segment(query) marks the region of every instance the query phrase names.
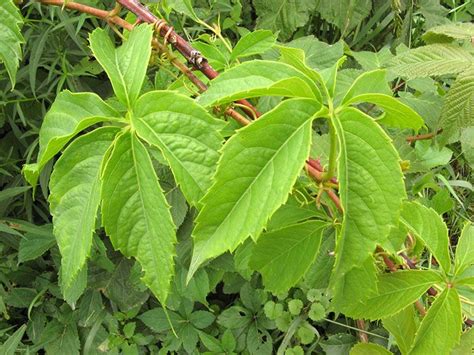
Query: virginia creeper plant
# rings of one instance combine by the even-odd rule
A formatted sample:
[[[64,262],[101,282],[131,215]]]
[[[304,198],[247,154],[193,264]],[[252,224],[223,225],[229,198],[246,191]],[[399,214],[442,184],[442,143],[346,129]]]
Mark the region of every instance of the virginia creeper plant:
[[[61,255],[60,287],[65,300],[74,306],[86,285],[88,260],[96,231],[103,227],[114,248],[127,257],[136,259],[142,267],[142,280],[166,309],[176,268],[178,239],[176,218],[159,179],[158,168],[169,167],[179,190],[195,213],[192,235],[192,256],[185,265],[186,283],[192,282],[199,271],[226,253],[232,253],[245,273],[259,272],[266,290],[276,294],[284,293],[302,281],[317,260],[321,246],[329,235],[336,235],[330,276],[324,293],[330,300],[330,310],[355,319],[378,320],[391,332],[402,354],[448,353],[460,341],[463,319],[459,288],[473,288],[472,276],[474,227],[468,223],[464,227],[455,252],[451,254],[447,226],[437,212],[407,197],[404,176],[405,166],[389,134],[395,132],[417,132],[426,125],[419,113],[393,95],[385,69],[373,69],[347,77],[340,71],[347,57],[341,57],[329,68],[317,70],[307,64],[304,50],[275,44],[275,38],[270,31],[257,31],[244,36],[230,52],[227,69],[209,83],[209,88],[197,96],[174,90],[151,90],[144,84],[152,55],[155,25],[137,24],[118,48],[106,30],[97,28],[90,34],[89,43],[92,55],[105,71],[116,95],[106,100],[91,92],[61,91],[45,117],[39,133],[38,162],[23,166],[24,177],[35,187],[43,169],[58,154],[49,182],[49,201],[55,236]],[[403,265],[397,251],[404,249],[407,234],[418,249],[427,251],[430,262],[423,268],[402,270],[393,265]],[[236,129],[215,113],[227,112],[236,100],[253,110],[252,121],[244,127]],[[327,130],[327,164],[314,175],[314,160],[309,157],[312,146],[320,143],[320,135],[315,132],[316,125]],[[278,103],[260,117],[246,99],[275,97]],[[17,67],[11,57],[20,57],[19,46],[10,48],[15,55],[0,53],[13,83]],[[18,44],[20,39],[14,5],[9,1],[0,8],[13,14],[9,29]],[[275,60],[237,61],[272,48],[278,54]],[[416,332],[408,339],[398,323],[416,323]],[[316,199],[321,208],[304,210],[308,200]],[[396,65],[411,64],[410,53],[400,57]],[[407,67],[399,67],[400,74],[411,73]]]

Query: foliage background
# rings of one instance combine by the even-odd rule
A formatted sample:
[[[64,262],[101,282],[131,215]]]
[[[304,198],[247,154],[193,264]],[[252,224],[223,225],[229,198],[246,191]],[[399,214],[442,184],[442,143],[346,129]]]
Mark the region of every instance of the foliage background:
[[[311,278],[287,294],[273,295],[265,291],[258,276],[242,273],[229,255],[224,255],[196,275],[195,280],[186,287],[184,263],[178,271],[172,299],[175,311],[169,314],[179,336],[175,338],[159,305],[140,281],[140,267],[115,252],[102,232],[95,236],[87,289],[76,305],[71,307],[63,301],[57,282],[59,255],[53,235],[47,201],[49,175],[53,166],[51,161],[41,175],[35,198],[21,175],[21,166],[36,159],[39,127],[47,110],[60,90],[93,91],[106,98],[112,94],[111,86],[98,63],[92,60],[87,37],[94,28],[107,26],[95,18],[30,1],[20,5],[25,21],[22,32],[25,40],[21,65],[13,89],[4,70],[0,71],[0,287],[0,337],[6,345],[18,345],[18,350],[59,354],[65,349],[70,353],[144,353],[170,350],[180,352],[232,352],[267,353],[288,347],[287,353],[322,352],[333,354],[347,353],[357,339],[354,321],[341,315],[327,314],[328,301],[320,292],[326,285],[316,267]],[[346,66],[350,70],[373,69],[391,59],[390,51],[424,45],[421,35],[434,26],[458,21],[467,22],[473,19],[474,5],[473,1],[401,0],[386,1],[374,0],[328,2],[307,0],[242,0],[194,1],[193,8],[202,23],[196,21],[182,1],[148,1],[150,9],[162,15],[206,56],[218,70],[229,66],[219,53],[225,53],[225,43],[204,25],[219,24],[223,38],[234,44],[245,34],[257,28],[269,29],[277,33],[280,42],[305,49],[309,61],[321,69],[331,66],[342,52],[350,56]],[[401,136],[399,146],[401,156],[412,162],[406,182],[410,193],[443,216],[451,231],[451,242],[455,245],[464,221],[472,217],[474,209],[471,178],[473,132],[471,128],[462,132],[461,139],[444,148],[423,140],[413,146],[405,145]],[[397,88],[403,100],[432,119],[427,123],[430,128],[436,127],[444,97],[454,79],[448,76],[435,79],[426,78],[413,80],[410,87]],[[169,170],[158,170],[163,188],[174,205],[173,216],[179,226],[180,252],[184,256],[190,249],[189,235],[194,216],[176,187]],[[167,64],[167,57],[156,57],[149,71],[147,87],[160,89],[168,87],[179,74]],[[390,347],[392,340],[382,323],[370,323],[368,333],[369,341]],[[113,8],[113,1],[91,0],[83,3],[105,9]],[[184,79],[178,79],[171,87],[186,91],[190,89]],[[271,98],[258,101],[258,108],[265,112],[273,103]],[[321,148],[314,146],[314,156],[322,155]],[[333,247],[329,242],[321,248],[326,252]],[[262,56],[271,59],[275,54],[269,51]]]

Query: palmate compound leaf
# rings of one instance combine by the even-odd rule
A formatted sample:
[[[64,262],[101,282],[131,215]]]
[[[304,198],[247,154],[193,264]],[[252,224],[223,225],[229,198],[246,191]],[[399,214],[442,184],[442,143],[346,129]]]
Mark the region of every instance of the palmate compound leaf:
[[[15,85],[16,75],[21,57],[22,57],[21,44],[25,41],[21,33],[21,28],[23,24],[23,18],[18,8],[12,0],[3,0],[0,4],[0,17],[2,20],[0,23],[0,62],[3,63],[8,73],[12,87]]]
[[[211,179],[214,174],[219,156],[218,150],[221,148],[223,139],[219,132],[224,123],[215,119],[192,99],[169,91],[153,91],[142,96],[135,104],[131,121],[138,135],[150,144],[159,148],[170,165],[172,171],[186,198],[192,205],[197,206],[198,202],[204,195],[212,183]]]
[[[384,328],[388,330],[395,339],[398,347],[400,351],[403,355],[408,353],[415,336],[418,324],[417,323],[417,316],[414,305],[410,305],[397,313],[391,316],[382,319],[383,324]]]
[[[112,84],[115,93],[119,100],[130,109],[139,96],[145,78],[151,51],[151,43],[153,31],[153,27],[147,24],[143,24],[134,27],[125,43],[120,47],[116,49],[110,37],[104,29],[97,29],[92,32],[90,36],[90,46],[93,53],[97,60],[105,70]]]
[[[238,131],[224,146],[213,184],[202,200],[203,207],[196,220],[196,226],[193,233],[194,251],[188,276],[188,280],[202,263],[227,251],[232,251],[248,237],[257,238],[271,216],[286,200],[308,156],[311,142],[311,122],[321,111],[321,104],[312,99],[291,99],[285,101],[250,125]]]
[[[24,165],[23,172],[26,179],[32,186],[36,185],[39,174],[44,165],[60,151],[69,141],[73,137],[81,131],[90,126],[99,122],[117,120],[121,115],[102,100],[98,95],[91,93],[72,93],[66,90],[59,94],[45,117],[39,133],[39,150],[37,163]]]
[[[114,248],[121,251],[125,256],[137,258],[144,271],[143,281],[164,305],[169,292],[170,282],[174,272],[174,264],[173,260],[175,253],[174,245],[176,241],[175,229],[169,207],[159,183],[149,155],[145,147],[134,134],[129,131],[124,131],[117,137],[112,146],[102,172],[102,187],[101,191],[102,209],[102,222],[106,232],[110,237]]]
[[[349,303],[344,309],[344,315],[354,318],[360,318],[372,320],[380,319],[392,316],[416,301],[426,290],[434,284],[443,281],[442,277],[439,273],[429,270],[406,270],[393,273],[383,274],[378,276],[377,287],[377,293],[362,301],[356,299]]]
[[[321,95],[318,89],[314,83],[309,77],[293,67],[284,63],[262,60],[251,60],[243,63],[228,70],[213,80],[208,90],[198,98],[198,102],[204,106],[211,106],[234,101],[239,99],[263,96],[308,97],[320,99]]]
[[[450,271],[451,264],[449,252],[449,240],[447,226],[435,210],[424,206],[416,202],[410,202],[406,201],[403,205],[400,221],[423,242],[436,259],[446,274]]]
[[[447,287],[435,300],[420,324],[413,343],[409,353],[411,355],[440,354],[449,354],[452,349],[458,342],[461,336],[462,322],[461,303],[456,289]]]
[[[54,233],[62,256],[61,267],[61,286],[65,294],[73,285],[79,272],[84,266],[91,249],[93,233],[96,225],[96,217],[100,201],[100,168],[105,154],[119,129],[109,127],[107,128],[99,128],[78,138],[68,146],[56,163],[49,183],[50,191],[49,201],[51,213],[53,217]]]
[[[346,105],[357,104],[363,102],[367,102],[376,105],[385,112],[378,120],[378,122],[391,127],[404,128],[410,128],[416,131],[423,127],[424,122],[420,115],[408,106],[391,96],[391,91],[387,83],[385,70],[377,69],[362,74],[354,81],[342,100],[342,104]]]
[[[455,275],[461,275],[465,270],[474,265],[474,225],[468,222],[464,227],[461,234],[456,247],[455,262]]]
[[[318,253],[323,231],[328,226],[328,222],[313,220],[288,226],[262,234],[257,241],[252,254],[250,262],[250,267],[259,271],[262,275],[265,288],[274,293],[279,293],[286,292],[300,280],[314,261]]]
[[[385,133],[372,118],[353,108],[346,108],[336,115],[334,121],[339,141],[339,150],[338,169],[340,185],[340,197],[344,212],[344,217],[341,230],[337,239],[336,248],[336,260],[330,286],[335,287],[334,301],[335,307],[341,307],[348,302],[342,298],[344,294],[353,294],[355,298],[363,299],[376,291],[376,277],[371,256],[377,245],[386,239],[392,227],[397,225],[403,200],[406,196],[398,154]],[[364,282],[364,287],[359,286]]]

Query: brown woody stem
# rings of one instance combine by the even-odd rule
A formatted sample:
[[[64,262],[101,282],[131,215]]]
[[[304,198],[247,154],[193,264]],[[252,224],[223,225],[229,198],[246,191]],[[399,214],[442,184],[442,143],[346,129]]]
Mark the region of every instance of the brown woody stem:
[[[120,4],[136,15],[141,21],[153,24],[160,23],[159,28],[161,36],[169,39],[169,43],[188,60],[188,62],[203,73],[208,78],[212,80],[219,75],[219,74],[198,51],[193,48],[187,41],[174,31],[173,27],[168,25],[167,23],[160,19],[159,19],[137,0],[115,0]],[[259,118],[260,114],[247,100],[237,100],[238,103],[247,107],[253,111],[255,116]]]
[[[444,129],[439,129],[435,132],[433,132],[425,134],[421,134],[407,137],[406,140],[409,143],[411,143],[415,141],[422,140],[426,140],[431,139],[437,135],[439,135],[443,130]]]

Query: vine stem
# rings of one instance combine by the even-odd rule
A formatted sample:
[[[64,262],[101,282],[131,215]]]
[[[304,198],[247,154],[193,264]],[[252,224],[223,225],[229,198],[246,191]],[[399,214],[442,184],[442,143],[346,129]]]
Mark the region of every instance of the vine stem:
[[[133,29],[134,25],[129,23],[118,16],[111,16],[111,12],[82,4],[69,1],[65,2],[64,0],[36,0],[45,5],[49,5],[62,7],[88,14],[101,19],[109,23],[117,25],[129,31]],[[166,47],[154,38],[151,44],[161,52],[166,52],[170,57],[170,62],[188,78],[197,88],[199,92],[203,92],[207,90],[207,86],[182,62],[177,57],[170,55]],[[231,108],[227,108],[224,112],[227,116],[231,117],[236,121],[242,125],[246,125],[251,122],[237,111]],[[220,109],[216,108],[215,111],[220,112]]]
[[[330,144],[329,159],[328,168],[327,172],[323,176],[324,181],[328,181],[334,177],[336,168],[337,152],[337,140],[336,131],[333,120],[335,115],[332,113],[329,119],[329,132]]]
[[[62,7],[88,14],[131,31],[134,26],[121,18],[117,16],[111,16],[111,12],[71,1],[57,0],[36,0],[42,4]],[[189,61],[194,50],[184,39],[173,31],[169,32],[171,28],[167,24],[160,26],[160,35],[168,37],[170,43],[174,43],[175,48],[186,57]],[[159,20],[143,6],[139,3],[132,0],[117,0],[120,4],[136,14],[139,19],[155,23]],[[188,67],[177,58],[173,56],[170,59],[171,63],[186,76],[197,87],[200,92],[206,91],[207,87]],[[250,124],[251,121],[232,108],[226,108],[224,114],[230,117],[243,126]],[[210,79],[215,78],[218,74],[207,62],[202,56],[202,68],[198,68]],[[245,106],[246,110],[253,111],[253,116],[258,118],[261,114],[246,100],[236,101],[241,105]],[[323,172],[322,168],[309,169],[308,172],[316,181],[320,180],[317,171]],[[167,51],[166,47],[154,39],[152,44],[161,51]],[[221,112],[220,108],[215,108],[215,112]],[[336,205],[338,200],[332,198]],[[197,61],[194,57],[193,61]],[[309,167],[309,163],[305,166]]]
[[[139,20],[147,23],[154,24],[160,23],[159,27],[160,35],[165,38],[169,38],[169,43],[188,60],[188,62],[203,73],[208,78],[212,80],[220,74],[217,71],[213,69],[206,59],[182,37],[174,31],[173,27],[168,25],[167,23],[159,19],[137,0],[115,0],[121,5],[126,8],[137,16]],[[246,100],[237,100],[237,102],[251,109],[258,118],[260,114],[251,103]]]
[[[421,134],[413,136],[409,136],[405,139],[408,143],[412,143],[419,140],[426,140],[431,139],[437,135],[441,134],[443,130],[442,128],[440,129],[439,129],[435,132],[428,133],[424,134]]]

